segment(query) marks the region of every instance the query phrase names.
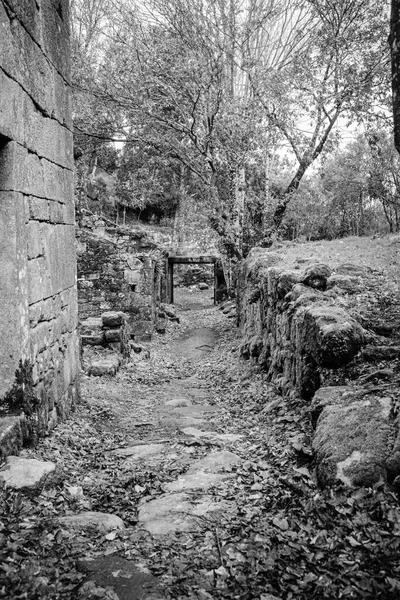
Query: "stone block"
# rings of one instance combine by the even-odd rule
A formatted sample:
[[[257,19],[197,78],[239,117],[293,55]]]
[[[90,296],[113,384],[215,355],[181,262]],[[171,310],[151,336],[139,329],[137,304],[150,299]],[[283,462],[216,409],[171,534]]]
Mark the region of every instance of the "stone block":
[[[320,483],[324,486],[330,486],[337,482],[341,482],[347,486],[366,486],[371,487],[380,481],[387,481],[387,460],[390,455],[391,433],[392,427],[391,416],[393,407],[391,398],[374,396],[371,392],[368,396],[363,389],[358,394],[351,390],[343,389],[337,393],[331,387],[334,403],[326,403],[318,420],[313,444],[317,465],[317,473]]]
[[[119,327],[123,324],[126,319],[124,313],[120,312],[109,311],[104,313],[101,315],[103,327],[112,328]]]
[[[48,475],[55,471],[55,464],[51,462],[46,462],[33,459],[27,459],[16,456],[9,456],[5,464],[0,470],[0,478],[6,486],[17,490],[29,488],[34,488],[41,484]]]
[[[362,289],[362,284],[357,277],[348,276],[335,273],[329,277],[327,281],[327,288],[331,289],[336,286],[337,287],[344,292],[348,294],[354,294],[358,292]]]
[[[91,346],[98,345],[103,345],[104,343],[104,336],[102,335],[88,334],[82,334],[81,337],[83,346],[84,345],[93,345]]]
[[[115,375],[119,368],[120,363],[120,359],[116,356],[112,356],[107,358],[95,361],[90,365],[89,369],[88,374],[94,376]]]
[[[120,342],[121,340],[121,333],[120,329],[110,329],[105,331],[105,340],[109,343]]]
[[[39,45],[32,42],[32,37],[25,27],[17,19],[13,19],[12,25],[3,4],[0,4],[0,22],[2,26],[2,53],[1,60],[3,70],[25,90],[33,100],[48,117],[54,116],[59,122],[65,124],[71,130],[71,112],[69,87],[66,81],[48,59]],[[48,23],[42,21],[42,26],[47,29]],[[14,4],[19,5],[17,1],[13,0]],[[67,54],[61,60],[67,59]]]
[[[29,213],[30,219],[34,220],[43,221],[49,221],[49,201],[45,199],[41,198],[33,197],[29,197]]]
[[[0,192],[0,289],[0,336],[1,340],[0,353],[0,397],[12,387],[14,376],[20,359],[28,358],[29,324],[27,278],[25,222],[24,199],[20,194],[9,192]]]
[[[69,169],[73,169],[72,142],[72,132],[53,118],[47,118],[45,127],[43,127],[43,115],[39,112],[29,96],[22,87],[0,70],[0,88],[4,96],[8,98],[8,102],[1,105],[0,112],[0,130],[6,135],[21,145],[26,147],[39,156],[47,159],[59,165]]]

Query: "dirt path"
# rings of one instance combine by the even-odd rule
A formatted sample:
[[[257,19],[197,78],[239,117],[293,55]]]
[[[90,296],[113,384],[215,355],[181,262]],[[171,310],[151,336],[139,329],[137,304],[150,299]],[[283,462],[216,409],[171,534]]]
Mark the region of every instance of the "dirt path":
[[[239,358],[237,333],[233,322],[214,307],[181,313],[181,325],[173,324],[165,336],[158,336],[136,359],[113,378],[82,377],[83,402],[71,419],[60,426],[34,450],[25,450],[22,455],[56,463],[56,473],[39,489],[28,493],[4,492],[2,519],[12,536],[9,545],[3,550],[5,584],[0,589],[0,597],[134,600],[211,599],[228,598],[267,600],[361,598],[398,599],[400,587],[399,561],[400,527],[396,496],[380,488],[333,495],[318,489],[312,475],[309,408],[290,400],[284,401],[266,381],[264,374]]]

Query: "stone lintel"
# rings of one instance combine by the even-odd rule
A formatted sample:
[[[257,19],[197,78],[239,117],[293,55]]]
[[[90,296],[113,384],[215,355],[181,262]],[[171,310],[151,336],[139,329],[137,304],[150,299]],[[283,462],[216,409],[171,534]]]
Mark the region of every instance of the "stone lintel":
[[[198,256],[169,256],[168,260],[170,264],[215,264],[219,259],[218,257],[210,255],[202,255]]]

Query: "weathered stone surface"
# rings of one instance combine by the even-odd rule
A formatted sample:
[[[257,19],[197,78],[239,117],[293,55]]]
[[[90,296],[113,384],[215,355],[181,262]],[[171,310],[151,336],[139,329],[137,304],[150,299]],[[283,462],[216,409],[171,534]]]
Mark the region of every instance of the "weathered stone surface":
[[[126,316],[130,336],[135,335],[135,341],[145,341],[150,340],[158,320],[157,316],[162,278],[161,269],[155,269],[156,260],[145,254],[156,247],[153,238],[148,235],[140,225],[135,228],[111,226],[93,215],[82,219],[77,234],[78,271],[79,283],[79,314],[82,319],[91,316],[100,316],[102,312],[122,314]],[[116,328],[122,324],[118,316],[104,322],[105,329]]]
[[[312,357],[316,360],[316,363],[324,367],[335,368],[343,365],[350,361],[360,350],[364,339],[362,327],[342,309],[330,306],[321,306],[315,305],[308,309],[304,320],[306,325],[304,333],[307,335],[310,345],[307,349]],[[305,347],[307,347],[307,340],[305,340]]]
[[[240,434],[235,434],[227,433],[223,434],[216,432],[202,431],[194,427],[184,427],[180,430],[185,434],[197,438],[202,438],[202,437],[224,442],[224,441],[228,443],[237,441],[243,438],[244,436]]]
[[[71,110],[69,84],[69,39],[66,1],[52,3],[18,2],[10,0],[0,4],[1,39],[0,68],[0,242],[0,303],[2,307],[0,322],[0,397],[8,393],[15,382],[16,372],[21,360],[25,368],[32,367],[33,384],[31,392],[40,398],[40,410],[36,415],[39,432],[44,432],[55,423],[55,403],[58,417],[65,417],[78,396],[79,348],[77,334],[76,262],[74,248],[75,225]],[[64,11],[65,20],[59,16]]]
[[[335,273],[329,277],[327,281],[327,288],[330,289],[336,286],[348,294],[354,294],[358,292],[362,289],[362,285],[358,277],[342,275]]]
[[[126,528],[121,518],[116,515],[99,512],[88,511],[76,514],[60,517],[59,521],[61,525],[68,528],[81,530],[83,529],[94,528],[103,533],[104,533],[114,530],[121,530]]]
[[[134,353],[138,354],[142,352],[143,348],[144,347],[131,341],[130,343],[130,347]]]
[[[358,277],[363,277],[372,271],[369,267],[357,265],[350,263],[345,263],[338,266],[335,270],[336,273],[342,275],[346,275]]]
[[[148,444],[138,445],[126,448],[118,449],[113,452],[117,455],[124,457],[128,457],[131,459],[137,460],[151,456],[158,455],[165,449],[166,445],[161,443],[156,444]]]
[[[111,555],[107,556],[97,557],[93,559],[85,559],[78,561],[78,566],[79,570],[86,574],[90,582],[94,582],[108,591],[111,589],[116,592],[116,596],[115,600],[145,600],[153,596],[154,599],[162,600],[160,596],[154,596],[149,590],[157,585],[157,580],[147,569],[131,560],[128,560],[120,556]],[[103,595],[100,589],[98,598]],[[107,594],[107,598],[111,597]]]
[[[227,471],[231,470],[233,466],[238,465],[241,461],[239,456],[231,452],[223,450],[221,451],[212,452],[203,458],[196,461],[192,464],[187,473],[192,473],[202,471],[206,473],[218,473],[227,470]]]
[[[124,314],[120,312],[113,312],[109,311],[102,314],[101,317],[103,325],[106,328],[110,328],[119,327],[123,324],[124,318]]]
[[[33,488],[41,484],[50,473],[54,472],[55,468],[55,464],[51,462],[46,462],[33,459],[27,459],[16,456],[8,456],[6,463],[0,470],[0,479],[5,483],[6,487],[10,487],[16,489]]]
[[[330,291],[325,292],[326,284],[331,272],[328,266],[320,264],[312,264],[302,273],[293,272],[279,267],[279,255],[259,252],[247,258],[240,266],[238,272],[237,297],[238,321],[244,338],[240,349],[243,356],[257,363],[268,372],[268,376],[283,394],[295,392],[309,399],[321,385],[321,369],[334,369],[346,364],[359,352],[364,341],[363,329],[345,310],[334,306]]]
[[[105,340],[104,335],[81,335],[82,343],[84,345],[103,345]]]
[[[315,288],[319,290],[325,290],[327,286],[327,281],[331,274],[331,270],[326,264],[317,263],[309,266],[305,271],[301,279],[302,283],[310,287]]]
[[[115,356],[110,356],[110,357],[94,361],[89,367],[88,374],[94,376],[115,375],[118,369],[119,369],[120,361],[119,357]]]
[[[118,329],[111,329],[105,331],[105,338],[106,342],[110,343],[119,342],[121,341],[121,331]]]
[[[213,473],[201,471],[192,471],[185,475],[181,476],[175,481],[169,483],[164,486],[167,491],[172,492],[178,492],[188,490],[206,490],[231,477],[231,475],[218,473]]]
[[[229,502],[223,501],[217,502],[213,496],[202,496],[200,500],[192,501],[192,497],[185,493],[175,493],[173,494],[167,494],[154,500],[140,502],[138,516],[139,522],[146,529],[154,535],[164,535],[174,531],[190,531],[196,528],[198,521],[197,517],[202,517],[207,516],[211,517],[221,511],[226,512],[230,506]]]
[[[192,403],[190,399],[186,398],[174,398],[165,402],[165,406],[173,408],[182,407],[187,407],[192,405]]]
[[[384,346],[372,345],[368,345],[363,348],[362,353],[362,357],[366,360],[373,362],[385,360],[392,360],[398,358],[400,355],[400,346]]]
[[[388,397],[379,397],[367,393],[363,390],[356,390],[343,386],[336,391],[334,387],[326,388],[323,400],[323,408],[318,420],[313,446],[316,458],[318,479],[322,485],[332,485],[336,482],[341,482],[348,486],[371,486],[379,481],[385,481],[387,477],[387,459],[389,455],[391,428],[392,400]],[[329,403],[329,395],[333,401]]]

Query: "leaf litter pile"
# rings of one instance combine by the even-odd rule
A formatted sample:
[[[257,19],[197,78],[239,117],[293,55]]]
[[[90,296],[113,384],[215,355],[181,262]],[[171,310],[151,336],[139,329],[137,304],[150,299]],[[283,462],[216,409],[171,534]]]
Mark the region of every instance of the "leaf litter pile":
[[[228,319],[216,308],[206,308],[181,314],[181,324],[171,323],[168,332],[146,345],[146,349],[113,378],[82,378],[83,400],[73,415],[33,449],[25,449],[21,455],[56,462],[56,470],[39,489],[20,492],[1,489],[0,518],[0,597],[11,599],[65,599],[119,598],[112,588],[91,582],[81,566],[83,559],[114,556],[133,562],[158,580],[158,595],[147,598],[208,600],[206,599],[309,600],[348,598],[397,600],[400,596],[400,515],[397,495],[383,484],[371,489],[322,491],[315,483],[310,442],[311,427],[307,405],[281,398],[262,372],[239,357],[239,339],[233,319]],[[211,415],[210,429],[222,433],[238,433],[244,437],[225,446],[242,460],[229,469],[231,477],[206,493],[230,502],[231,510],[198,518],[192,530],[153,536],[138,524],[138,503],[143,499],[156,499],[164,493],[166,485],[187,471],[192,462],[221,447],[218,439],[188,437],[162,416],[166,395],[181,393],[186,381],[195,381],[199,391],[219,411]],[[115,514],[123,520],[127,529],[102,532],[95,528],[69,531],[58,519],[87,510]],[[220,335],[214,349],[194,359],[172,351],[182,334],[194,327],[212,327]],[[138,463],[127,469],[122,455],[114,452],[144,441],[168,444],[173,453],[160,457],[157,463]]]

